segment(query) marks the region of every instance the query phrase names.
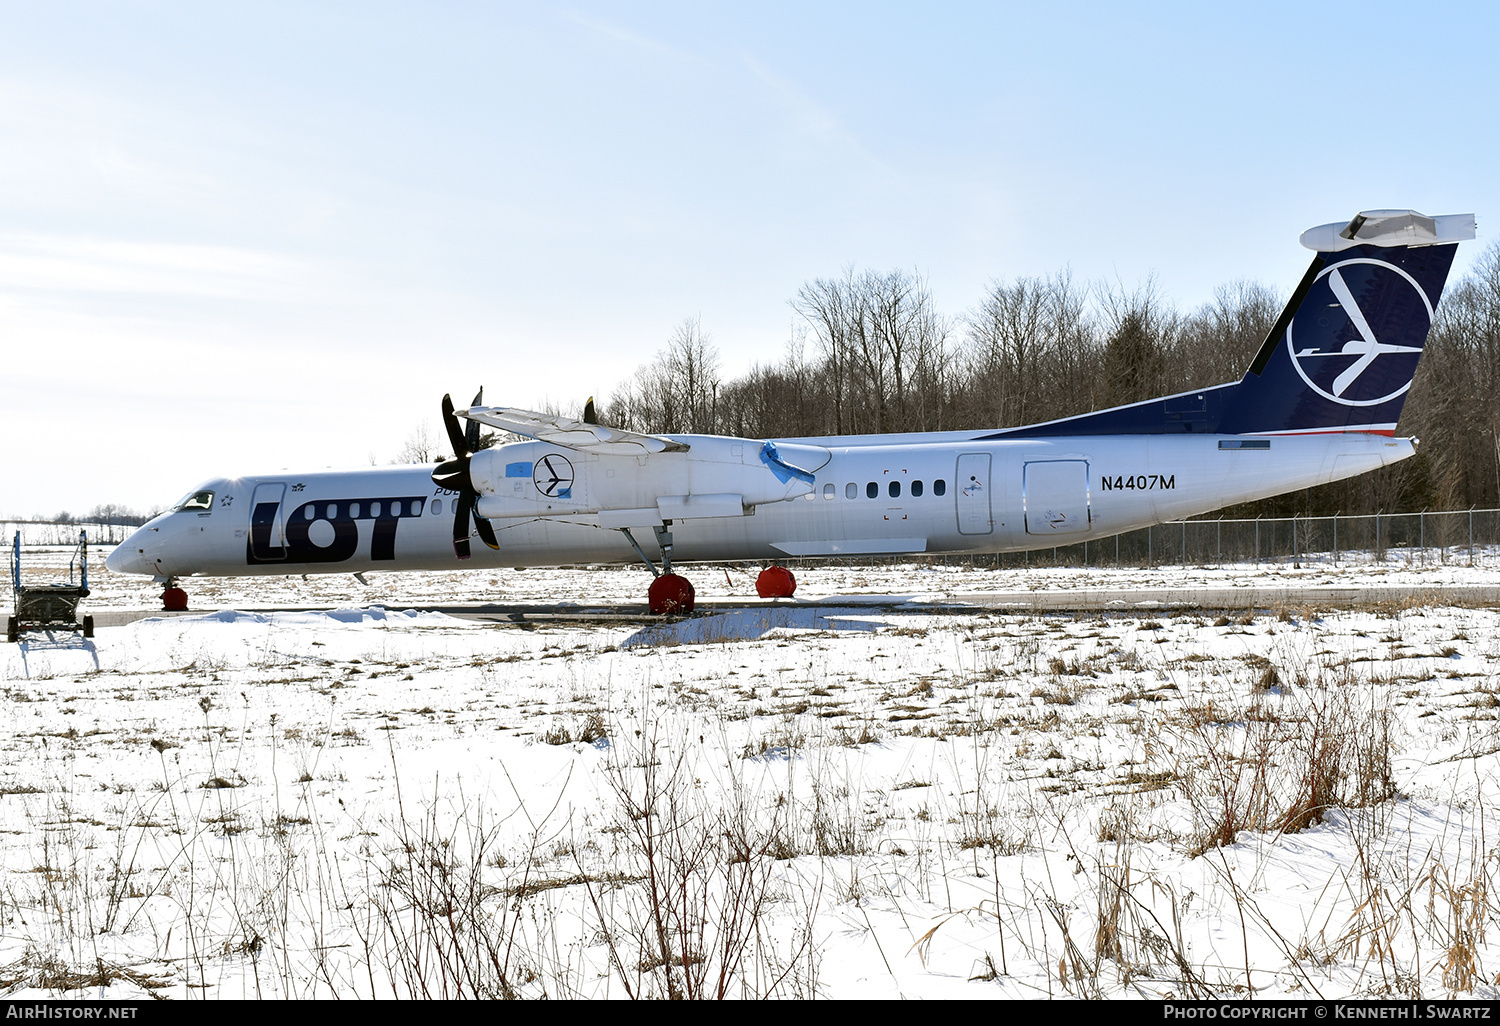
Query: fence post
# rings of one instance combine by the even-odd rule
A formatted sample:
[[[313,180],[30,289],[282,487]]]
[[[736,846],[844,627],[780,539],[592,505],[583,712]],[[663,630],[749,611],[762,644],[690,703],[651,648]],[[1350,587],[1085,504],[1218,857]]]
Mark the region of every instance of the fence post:
[[[1421,550],[1422,558],[1422,562],[1426,563],[1428,560],[1425,542],[1425,518],[1426,506],[1419,514],[1419,546]]]
[[[1292,538],[1293,560],[1293,565],[1294,569],[1300,569],[1300,562],[1298,548],[1297,521],[1297,516],[1294,512],[1291,522]]]
[[[1223,563],[1222,552],[1222,513],[1216,522],[1216,539],[1217,561],[1221,568]]]
[[[1338,546],[1337,531],[1338,511],[1333,517],[1333,561],[1336,567],[1338,564]]]
[[[1372,552],[1373,561],[1383,562],[1383,555],[1380,544],[1380,522],[1381,510],[1378,510],[1375,516],[1375,529],[1374,546]]]
[[[1473,515],[1474,511],[1472,506],[1468,512],[1468,564],[1472,569],[1473,563]]]
[[[1260,520],[1260,516],[1258,515],[1255,522],[1255,530],[1254,539],[1255,543],[1254,556],[1254,560],[1257,564],[1260,560],[1259,551]]]

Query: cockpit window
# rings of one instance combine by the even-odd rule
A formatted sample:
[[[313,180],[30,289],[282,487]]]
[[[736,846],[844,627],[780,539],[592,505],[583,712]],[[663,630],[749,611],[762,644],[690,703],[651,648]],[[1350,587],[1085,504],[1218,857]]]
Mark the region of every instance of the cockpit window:
[[[184,497],[174,509],[179,510],[209,510],[213,509],[214,491],[199,491]]]

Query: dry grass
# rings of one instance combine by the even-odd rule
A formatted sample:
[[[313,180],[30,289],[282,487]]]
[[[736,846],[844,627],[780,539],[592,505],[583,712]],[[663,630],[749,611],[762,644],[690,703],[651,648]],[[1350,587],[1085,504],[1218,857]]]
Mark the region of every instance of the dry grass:
[[[1288,621],[1265,622],[1243,639],[1245,658],[1191,659],[1159,624],[1097,629],[1083,642],[1070,621],[1005,620],[1006,633],[959,641],[940,628],[895,635],[953,651],[953,665],[827,673],[797,665],[738,683],[738,702],[703,702],[713,685],[678,670],[679,648],[648,651],[663,685],[629,708],[572,681],[553,702],[492,713],[501,725],[551,724],[532,739],[578,751],[531,750],[559,765],[593,765],[599,801],[583,802],[563,785],[543,808],[521,794],[469,796],[455,777],[425,782],[377,821],[343,814],[332,748],[362,734],[346,721],[251,724],[231,701],[206,702],[180,730],[131,741],[161,776],[155,788],[114,789],[109,823],[61,786],[61,747],[86,744],[84,731],[28,740],[50,771],[6,783],[7,801],[32,803],[38,851],[0,892],[0,918],[27,920],[40,942],[0,975],[0,985],[66,991],[128,987],[196,994],[240,966],[264,996],[768,998],[818,996],[831,935],[867,932],[872,965],[909,987],[908,947],[942,975],[1011,992],[1211,998],[1287,992],[1399,996],[1494,993],[1495,858],[1480,840],[1402,852],[1400,754],[1413,746],[1395,724],[1399,701],[1433,701],[1448,730],[1464,729],[1485,684],[1465,683],[1456,697],[1411,685],[1413,660],[1435,658],[1436,642],[1397,622],[1370,631],[1407,650],[1291,657]],[[1299,831],[1324,848],[1351,851],[1293,918],[1266,901],[1260,880]],[[388,786],[406,788],[395,731],[449,715],[415,697],[373,722],[391,750]],[[89,952],[93,937],[155,930],[156,960],[142,963]],[[257,735],[291,768],[273,795],[237,754]],[[1463,838],[1483,833],[1483,794],[1455,786],[1448,803]],[[1207,921],[1238,923],[1243,965],[1201,941]],[[913,753],[886,781],[868,771],[883,747]],[[573,667],[599,658],[599,646],[552,647]],[[897,715],[921,726],[917,740],[889,733]],[[195,683],[224,671],[196,658]],[[1471,748],[1483,753],[1489,724],[1478,723]],[[466,671],[509,674],[491,658]],[[363,660],[364,677],[382,675],[385,663]]]

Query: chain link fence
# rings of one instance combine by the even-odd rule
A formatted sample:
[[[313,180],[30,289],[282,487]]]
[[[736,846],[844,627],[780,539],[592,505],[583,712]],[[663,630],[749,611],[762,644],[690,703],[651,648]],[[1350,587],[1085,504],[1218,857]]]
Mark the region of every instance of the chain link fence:
[[[1386,562],[1480,566],[1500,566],[1500,509],[1249,519],[1198,519],[1171,522],[1094,541],[997,557],[996,565],[1093,566],[1212,565],[1258,563],[1364,564]]]

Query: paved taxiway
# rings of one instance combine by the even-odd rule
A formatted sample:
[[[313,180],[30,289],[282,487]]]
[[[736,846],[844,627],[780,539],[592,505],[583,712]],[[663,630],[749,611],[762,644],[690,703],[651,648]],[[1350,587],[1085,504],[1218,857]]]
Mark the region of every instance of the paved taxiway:
[[[832,595],[785,600],[727,598],[699,600],[697,613],[716,614],[736,610],[783,607],[865,609],[913,614],[974,611],[1139,613],[1194,610],[1213,611],[1300,608],[1328,610],[1417,605],[1500,606],[1500,585],[1444,585],[1424,586],[1307,586],[1265,587],[1261,586],[1049,590],[935,594]],[[551,619],[573,619],[639,621],[649,617],[644,605],[561,603],[390,603],[380,607],[391,610],[421,609],[473,620],[500,622]],[[202,614],[213,610],[164,611],[157,609],[103,609],[92,612],[97,627],[118,626],[153,617]],[[303,612],[328,610],[327,606],[255,606],[237,607],[254,612]]]

